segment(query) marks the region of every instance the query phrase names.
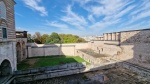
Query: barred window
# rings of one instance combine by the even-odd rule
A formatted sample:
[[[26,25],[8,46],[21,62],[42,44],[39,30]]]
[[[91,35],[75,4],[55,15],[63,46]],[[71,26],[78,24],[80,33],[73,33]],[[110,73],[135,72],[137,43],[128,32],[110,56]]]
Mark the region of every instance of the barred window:
[[[6,7],[3,1],[0,1],[0,18],[6,19]]]
[[[7,37],[7,29],[6,28],[2,28],[2,30],[3,38],[6,39]]]

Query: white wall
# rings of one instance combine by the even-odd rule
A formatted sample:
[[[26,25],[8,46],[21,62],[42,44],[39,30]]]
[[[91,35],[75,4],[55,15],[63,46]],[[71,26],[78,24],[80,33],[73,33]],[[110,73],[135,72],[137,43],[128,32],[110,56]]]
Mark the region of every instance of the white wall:
[[[75,56],[75,50],[78,49],[85,49],[90,48],[89,43],[75,43],[71,44],[58,44],[52,45],[38,44],[31,44],[30,43],[31,47],[28,47],[28,56],[30,57],[39,56],[43,56],[58,55],[62,55]]]
[[[7,60],[11,63],[12,71],[15,71],[16,69],[16,42],[3,42],[5,43],[0,43],[0,64],[5,60]]]

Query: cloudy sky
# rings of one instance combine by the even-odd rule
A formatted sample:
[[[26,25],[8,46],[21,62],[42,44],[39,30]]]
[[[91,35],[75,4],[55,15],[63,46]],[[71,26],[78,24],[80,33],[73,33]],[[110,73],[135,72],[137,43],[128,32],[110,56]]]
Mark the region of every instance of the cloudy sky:
[[[140,29],[150,28],[150,0],[15,0],[17,4],[16,3],[15,7],[16,29],[23,30],[27,30],[29,33],[34,34],[34,32],[40,32],[43,34],[45,33],[50,34],[51,32],[64,33],[69,33],[78,35],[82,36],[97,35],[102,35],[103,33],[110,32]]]

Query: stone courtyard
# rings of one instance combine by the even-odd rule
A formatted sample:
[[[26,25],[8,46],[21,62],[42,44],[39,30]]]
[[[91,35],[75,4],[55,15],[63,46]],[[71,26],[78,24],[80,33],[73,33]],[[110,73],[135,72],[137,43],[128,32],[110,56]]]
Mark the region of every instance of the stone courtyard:
[[[23,84],[150,84],[150,29],[133,30],[108,33],[104,33],[104,34],[96,39],[84,43],[58,44],[45,44],[27,43],[27,31],[16,31],[14,5],[17,3],[13,0],[0,0],[0,84],[18,83]],[[62,55],[71,56],[73,57],[78,56],[91,64],[92,65],[86,65],[86,62],[82,63],[75,63],[60,65],[64,63],[62,63],[57,66],[51,67],[47,67],[43,66],[42,68],[37,68],[26,70],[17,70],[17,64],[26,59],[43,56],[44,57],[53,56]],[[41,0],[35,0],[40,2]],[[17,74],[16,72],[22,72]],[[46,61],[45,59],[41,61]],[[43,64],[44,62],[39,63]],[[32,59],[32,63],[34,62]],[[46,60],[49,61],[51,60]]]

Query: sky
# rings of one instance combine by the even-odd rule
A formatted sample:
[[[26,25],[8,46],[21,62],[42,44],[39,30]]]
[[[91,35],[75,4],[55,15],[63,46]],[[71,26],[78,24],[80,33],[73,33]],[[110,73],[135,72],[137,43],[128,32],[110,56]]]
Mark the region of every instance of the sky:
[[[69,34],[72,34],[82,36],[99,36],[105,33],[122,31],[131,30],[143,29],[150,28],[150,0],[15,0],[17,4],[15,6],[15,13],[16,29],[19,30],[24,30],[28,31],[28,33],[34,34],[35,32],[39,32],[42,34],[50,34],[53,32]]]

